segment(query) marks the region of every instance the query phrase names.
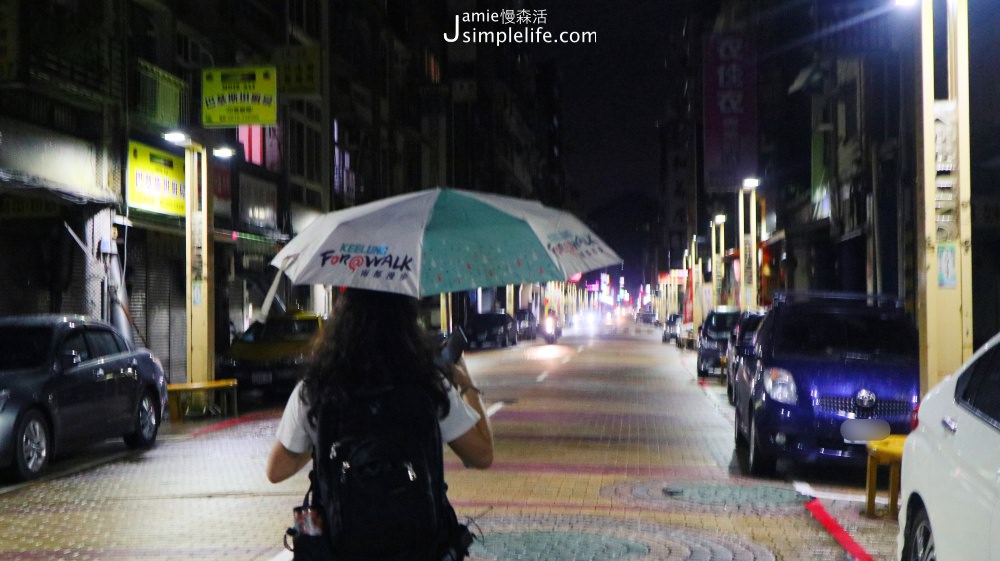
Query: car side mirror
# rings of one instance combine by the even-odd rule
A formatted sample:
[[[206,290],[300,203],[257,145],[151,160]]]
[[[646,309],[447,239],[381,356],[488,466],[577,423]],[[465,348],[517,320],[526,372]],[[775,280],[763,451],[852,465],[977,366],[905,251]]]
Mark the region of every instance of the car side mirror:
[[[62,353],[59,358],[59,363],[62,371],[67,371],[82,363],[82,358],[77,350],[69,350]]]

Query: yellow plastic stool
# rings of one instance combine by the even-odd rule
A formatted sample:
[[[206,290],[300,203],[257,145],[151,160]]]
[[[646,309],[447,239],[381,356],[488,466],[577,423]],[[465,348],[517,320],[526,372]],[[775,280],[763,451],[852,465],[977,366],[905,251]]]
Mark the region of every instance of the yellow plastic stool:
[[[890,435],[884,439],[867,442],[867,448],[868,454],[866,476],[866,504],[865,515],[874,516],[875,512],[875,503],[877,471],[879,465],[889,465],[890,478],[889,483],[889,515],[894,518],[898,515],[898,502],[900,487],[900,471],[905,435]]]

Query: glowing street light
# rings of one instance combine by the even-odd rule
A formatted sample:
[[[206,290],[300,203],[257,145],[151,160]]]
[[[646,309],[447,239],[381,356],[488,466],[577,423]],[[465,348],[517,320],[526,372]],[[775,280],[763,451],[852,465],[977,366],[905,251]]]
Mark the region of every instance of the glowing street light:
[[[748,177],[743,180],[742,188],[738,193],[738,212],[740,252],[743,271],[741,276],[740,305],[745,309],[753,309],[757,307],[757,200],[756,190],[760,185],[760,180],[755,177]],[[748,239],[746,232],[744,202],[748,191],[750,200],[749,207],[750,234]]]
[[[721,300],[722,280],[722,262],[725,250],[724,227],[726,220],[726,215],[718,213],[710,224],[712,245],[712,290],[713,307],[718,306]],[[716,232],[717,228],[719,232],[717,239]]]

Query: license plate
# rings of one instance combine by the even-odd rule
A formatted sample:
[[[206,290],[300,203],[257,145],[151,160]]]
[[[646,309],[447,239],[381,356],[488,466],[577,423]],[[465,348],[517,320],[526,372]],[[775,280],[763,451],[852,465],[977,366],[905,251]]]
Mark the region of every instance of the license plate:
[[[251,381],[253,385],[267,385],[272,383],[272,373],[268,372],[254,372],[251,377]]]

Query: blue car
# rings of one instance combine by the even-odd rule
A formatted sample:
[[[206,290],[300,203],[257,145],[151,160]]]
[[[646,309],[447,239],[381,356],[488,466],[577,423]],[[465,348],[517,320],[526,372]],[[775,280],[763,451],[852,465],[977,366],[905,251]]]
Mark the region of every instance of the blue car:
[[[737,450],[745,453],[744,467],[753,475],[769,475],[780,458],[800,463],[841,462],[863,465],[867,458],[866,442],[856,437],[853,430],[842,430],[845,421],[870,423],[873,430],[883,426],[886,433],[908,434],[919,395],[919,368],[918,335],[913,321],[896,302],[873,296],[825,293],[821,294],[781,294],[758,326],[752,349],[734,379],[735,435]]]

